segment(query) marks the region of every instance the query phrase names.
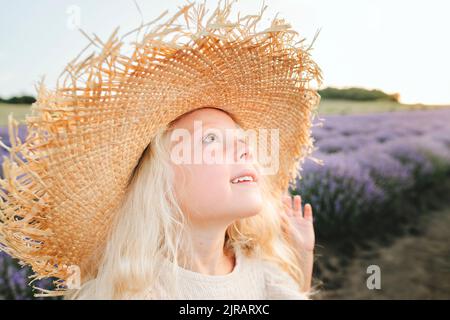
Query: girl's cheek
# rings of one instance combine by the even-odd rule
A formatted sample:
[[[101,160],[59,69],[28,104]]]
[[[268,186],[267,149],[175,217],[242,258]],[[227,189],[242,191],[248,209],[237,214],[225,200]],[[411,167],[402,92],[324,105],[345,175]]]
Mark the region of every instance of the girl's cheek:
[[[220,166],[206,165],[198,165],[195,169],[192,179],[189,184],[191,186],[186,191],[192,197],[191,201],[194,201],[199,204],[206,205],[211,202],[216,204],[221,199],[227,197],[229,188],[227,184],[227,179],[226,172]]]
[[[215,190],[219,190],[223,191],[228,185],[229,181],[229,174],[226,166],[222,164],[216,165],[201,165],[198,169],[198,171],[194,178],[197,178],[197,182],[201,183],[202,189],[209,191]]]

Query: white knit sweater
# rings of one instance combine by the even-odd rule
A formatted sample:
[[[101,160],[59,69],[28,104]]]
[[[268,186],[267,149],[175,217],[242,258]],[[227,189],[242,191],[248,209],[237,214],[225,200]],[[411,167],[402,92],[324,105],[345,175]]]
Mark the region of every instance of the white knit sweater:
[[[166,260],[162,263],[166,268],[173,267],[177,269],[180,277],[179,286],[174,297],[169,296],[164,290],[165,286],[167,274],[163,272],[155,289],[158,293],[158,297],[149,294],[139,299],[184,299],[188,300],[193,299],[199,300],[234,299],[239,300],[246,299],[250,300],[279,299],[308,299],[306,295],[300,292],[298,285],[290,275],[284,271],[274,263],[247,257],[239,250],[236,250],[236,263],[232,272],[225,275],[207,275],[185,269]]]

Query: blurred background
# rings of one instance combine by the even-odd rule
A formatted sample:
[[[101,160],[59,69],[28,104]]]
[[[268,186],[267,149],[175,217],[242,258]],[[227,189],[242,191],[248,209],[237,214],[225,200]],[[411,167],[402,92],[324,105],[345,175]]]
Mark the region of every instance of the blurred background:
[[[311,203],[315,212],[315,229],[318,236],[314,280],[318,299],[450,299],[450,141],[450,21],[447,16],[450,4],[443,0],[413,1],[325,0],[266,0],[267,10],[259,28],[264,28],[277,13],[288,21],[309,43],[317,34],[312,55],[323,71],[324,83],[319,89],[322,99],[318,112],[325,124],[312,128],[317,148],[313,156],[324,161],[323,167],[307,159],[303,167],[302,178],[289,192],[302,195],[303,203]],[[9,146],[7,123],[9,113],[23,123],[36,94],[35,85],[45,76],[45,84],[51,89],[67,62],[77,56],[89,41],[79,30],[106,40],[118,25],[122,34],[157,17],[166,9],[171,14],[187,1],[124,0],[14,1],[0,0],[0,139]],[[33,299],[31,288],[27,284],[30,271],[0,251],[0,299]],[[239,0],[235,7],[245,14],[258,13],[263,1]],[[49,280],[35,283],[38,287],[51,286]],[[0,163],[8,152],[0,147]],[[214,9],[218,2],[209,0],[207,6]],[[27,133],[22,125],[20,131],[22,140]]]

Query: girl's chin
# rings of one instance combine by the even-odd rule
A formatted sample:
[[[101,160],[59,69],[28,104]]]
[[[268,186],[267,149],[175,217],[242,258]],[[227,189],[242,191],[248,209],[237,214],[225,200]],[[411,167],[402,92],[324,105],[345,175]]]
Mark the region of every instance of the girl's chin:
[[[234,211],[239,218],[243,218],[253,216],[259,214],[262,208],[262,199],[257,197],[250,199],[242,197],[242,199],[237,201],[236,203],[238,206],[235,211]]]

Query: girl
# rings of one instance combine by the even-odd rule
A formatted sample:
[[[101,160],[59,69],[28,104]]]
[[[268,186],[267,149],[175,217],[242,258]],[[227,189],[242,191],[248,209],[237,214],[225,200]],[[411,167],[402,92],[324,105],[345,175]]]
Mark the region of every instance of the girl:
[[[219,109],[206,107],[189,112],[171,122],[167,129],[158,133],[143,155],[134,173],[125,202],[120,211],[96,279],[90,281],[67,297],[83,299],[121,299],[133,297],[139,299],[151,298],[156,299],[303,299],[307,297],[310,287],[313,262],[314,237],[311,206],[306,204],[303,216],[300,196],[295,196],[293,208],[289,195],[284,198],[285,208],[281,207],[282,199],[274,199],[266,184],[266,176],[259,174],[253,152],[238,131],[230,138],[234,141],[225,141],[223,132],[235,128],[237,124],[230,115]],[[174,142],[170,140],[171,133],[181,129],[188,130],[192,138],[187,146],[192,150],[202,148],[202,158],[206,158],[206,152],[223,151],[225,159],[246,159],[229,163],[174,164],[170,156]],[[193,126],[196,121],[203,124],[202,136],[197,136]],[[251,177],[252,181],[236,183],[236,179],[243,176]]]
[[[124,44],[115,31],[105,43],[96,36],[91,40],[100,51],[68,64],[55,91],[50,91],[41,83],[31,116],[27,118],[28,135],[22,143],[17,136],[16,122],[10,117],[10,157],[3,162],[4,179],[0,179],[0,249],[32,267],[35,279],[55,277],[56,290],[46,290],[34,296],[64,295],[68,299],[303,299],[309,297],[313,264],[314,236],[311,205],[306,205],[303,211],[300,197],[282,196],[299,172],[303,161],[314,149],[310,128],[321,96],[308,85],[312,81],[321,84],[321,70],[315,63],[294,30],[282,19],[274,19],[267,29],[255,30],[265,8],[259,14],[240,16],[233,22],[229,18],[232,3],[225,2],[224,6],[219,5],[210,17],[206,16],[205,4],[184,6],[163,24],[155,24],[165,13],[149,24],[135,30],[137,38],[142,30],[148,30],[127,55],[120,50]],[[269,148],[276,164],[268,174],[248,132],[244,130],[276,129]]]

